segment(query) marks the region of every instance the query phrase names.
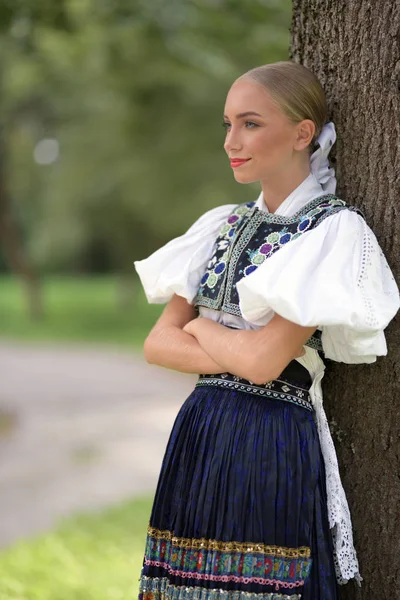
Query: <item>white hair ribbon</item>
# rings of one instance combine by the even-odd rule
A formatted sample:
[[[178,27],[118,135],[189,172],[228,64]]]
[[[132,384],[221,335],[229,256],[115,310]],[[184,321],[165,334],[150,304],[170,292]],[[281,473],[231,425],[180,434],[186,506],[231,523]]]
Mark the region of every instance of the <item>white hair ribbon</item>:
[[[311,171],[326,193],[334,194],[336,189],[335,169],[329,166],[328,156],[331,149],[336,140],[336,134],[335,127],[333,122],[329,122],[324,125],[320,134],[317,140],[319,147],[310,157],[310,165]]]

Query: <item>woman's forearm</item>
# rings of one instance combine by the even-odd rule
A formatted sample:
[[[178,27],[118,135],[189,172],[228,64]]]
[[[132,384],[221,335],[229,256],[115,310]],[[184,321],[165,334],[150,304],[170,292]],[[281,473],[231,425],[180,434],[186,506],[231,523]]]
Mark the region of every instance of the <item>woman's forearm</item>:
[[[146,340],[144,346],[144,352],[146,360],[150,363],[187,373],[200,374],[211,374],[220,373],[225,370],[219,363],[209,356],[207,352],[202,348],[196,338],[175,325],[153,330]]]
[[[205,318],[198,318],[191,321],[184,326],[184,330],[195,336],[200,345],[211,358],[219,363],[224,370],[259,384],[277,379],[291,360],[304,354],[303,346],[315,330],[315,327],[303,327],[295,324],[276,314],[271,321],[261,329],[256,331],[240,330],[234,330]]]
[[[218,361],[223,371],[232,373],[255,382],[254,376],[255,372],[254,366],[257,362],[258,358],[252,350],[257,339],[257,332],[231,329],[206,318],[200,318],[184,327],[195,336],[201,347],[213,360]],[[269,379],[273,379],[272,371]],[[266,371],[265,370],[268,378],[268,369]],[[264,381],[269,381],[266,377]]]

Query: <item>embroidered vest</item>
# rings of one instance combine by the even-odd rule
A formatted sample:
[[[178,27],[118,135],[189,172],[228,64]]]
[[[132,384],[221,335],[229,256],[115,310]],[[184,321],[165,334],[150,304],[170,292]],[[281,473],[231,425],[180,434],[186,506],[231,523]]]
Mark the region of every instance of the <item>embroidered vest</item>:
[[[288,217],[269,213],[255,207],[255,201],[238,205],[229,216],[221,228],[215,243],[214,250],[200,283],[194,302],[195,308],[202,306],[242,317],[236,285],[239,280],[249,275],[281,248],[317,226],[326,218],[344,209],[352,210],[363,216],[360,210],[331,194],[327,194],[314,199],[292,216]],[[306,345],[322,351],[321,332],[317,329]]]

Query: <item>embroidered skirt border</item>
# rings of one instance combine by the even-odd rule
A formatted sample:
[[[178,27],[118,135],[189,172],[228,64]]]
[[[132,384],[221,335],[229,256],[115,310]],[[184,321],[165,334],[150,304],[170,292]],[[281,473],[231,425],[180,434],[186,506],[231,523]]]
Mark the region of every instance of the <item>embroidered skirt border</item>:
[[[304,584],[310,572],[312,561],[309,547],[292,548],[244,542],[181,538],[174,536],[173,532],[158,530],[149,526],[146,541],[144,565],[158,569],[154,576],[164,575],[190,580],[244,584],[257,584],[267,586],[275,586],[277,591],[281,588],[293,589]],[[182,583],[175,580],[171,583]]]
[[[139,592],[141,600],[301,600],[301,594],[288,595],[279,593],[261,593],[247,592],[239,590],[207,589],[207,588],[171,584],[167,578],[152,577],[142,576],[140,579]]]

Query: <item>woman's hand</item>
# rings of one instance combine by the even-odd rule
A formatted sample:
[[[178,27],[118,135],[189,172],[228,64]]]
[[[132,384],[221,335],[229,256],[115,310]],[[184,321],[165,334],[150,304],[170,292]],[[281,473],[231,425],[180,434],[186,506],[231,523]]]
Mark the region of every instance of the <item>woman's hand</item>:
[[[195,318],[187,323],[182,329],[185,332],[191,335],[193,335],[194,327],[195,321],[196,323],[197,318]]]
[[[202,317],[197,317],[195,318],[190,321],[183,327],[183,331],[195,337],[196,337],[196,332],[198,332],[200,327],[201,328],[205,321],[211,321],[208,319],[206,319]],[[209,323],[206,324],[209,325]]]

